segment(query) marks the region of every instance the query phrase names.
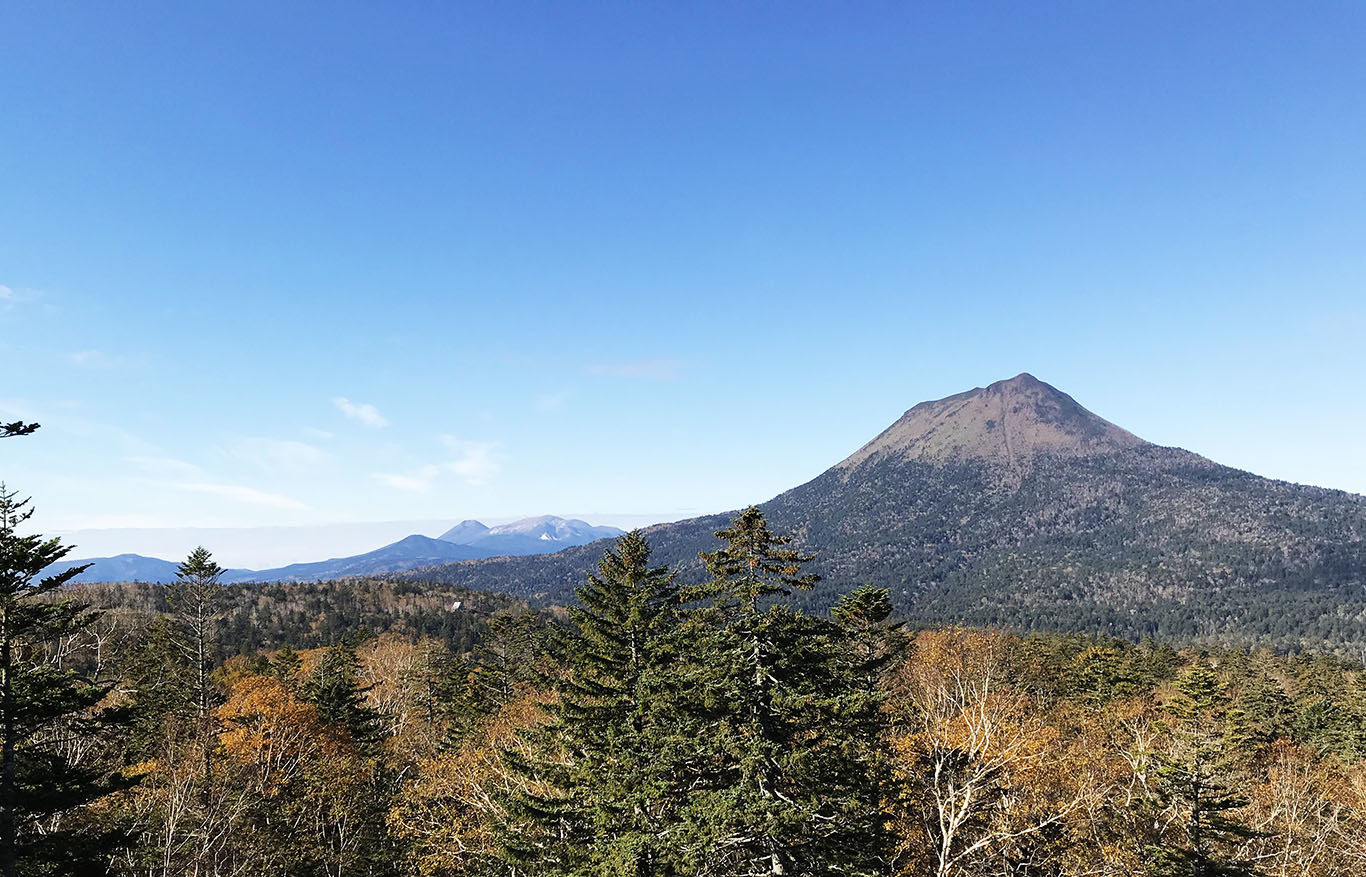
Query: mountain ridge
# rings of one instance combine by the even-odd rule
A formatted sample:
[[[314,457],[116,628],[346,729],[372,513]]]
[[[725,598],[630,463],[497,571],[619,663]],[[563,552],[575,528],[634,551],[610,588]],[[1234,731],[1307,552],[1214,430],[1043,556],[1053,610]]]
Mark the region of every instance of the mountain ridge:
[[[265,581],[297,582],[362,575],[391,574],[438,563],[499,556],[550,553],[569,546],[621,534],[619,528],[594,526],[580,520],[545,515],[488,527],[473,519],[460,522],[438,538],[412,534],[369,551],[317,561],[304,561],[261,570],[226,569],[221,580],[225,583]],[[174,580],[178,562],[127,553],[118,555],[57,562],[44,571],[44,576],[89,563],[92,567],[73,581],[82,583],[123,581],[166,583]],[[553,534],[554,538],[542,538],[542,534]],[[454,535],[467,541],[448,538]]]
[[[775,531],[791,535],[796,546],[817,553],[816,568],[825,581],[793,601],[824,610],[843,591],[865,582],[890,588],[902,612],[918,622],[980,624],[1026,630],[1070,630],[1135,638],[1151,635],[1170,639],[1213,636],[1290,648],[1309,643],[1366,641],[1366,496],[1266,479],[1213,462],[1190,451],[1149,443],[1084,408],[1072,397],[1027,374],[913,407],[871,441],[815,478],[760,504]],[[566,601],[609,544],[603,541],[540,557],[475,560],[406,573],[404,577],[493,590],[547,602]],[[683,582],[703,575],[696,553],[715,547],[713,533],[730,519],[727,512],[645,528],[658,561],[674,566]]]

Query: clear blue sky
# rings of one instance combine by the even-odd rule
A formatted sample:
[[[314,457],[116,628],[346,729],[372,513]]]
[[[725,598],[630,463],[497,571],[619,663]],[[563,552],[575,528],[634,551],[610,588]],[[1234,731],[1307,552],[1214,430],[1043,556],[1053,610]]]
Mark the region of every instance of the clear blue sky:
[[[683,516],[760,501],[820,473],[915,404],[1028,370],[1138,435],[1271,476],[1366,492],[1366,4],[1349,3],[1082,3],[31,3],[0,6],[0,351],[0,415],[42,421],[38,436],[4,443],[1,478],[35,497],[44,527],[280,524],[575,512]]]

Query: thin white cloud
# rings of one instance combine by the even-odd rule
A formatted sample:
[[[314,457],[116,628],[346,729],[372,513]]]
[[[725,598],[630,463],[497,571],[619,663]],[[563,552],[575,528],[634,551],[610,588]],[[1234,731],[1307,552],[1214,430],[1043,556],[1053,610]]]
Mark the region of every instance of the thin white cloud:
[[[425,493],[431,489],[433,479],[422,474],[408,475],[385,473],[375,473],[373,477],[382,483],[393,488],[406,491]]]
[[[563,392],[554,394],[543,394],[537,397],[535,404],[535,409],[540,412],[545,413],[562,409],[567,399],[568,394]]]
[[[656,380],[672,380],[678,378],[681,372],[682,361],[674,358],[653,358],[636,360],[592,363],[584,369],[591,375]]]
[[[372,478],[393,488],[413,492],[428,492],[443,476],[454,475],[472,486],[482,486],[501,473],[503,456],[497,442],[468,441],[444,434],[441,441],[451,456],[438,463],[428,464],[405,473],[373,473]]]
[[[131,365],[145,365],[147,360],[143,357],[130,358],[125,356],[110,354],[97,349],[89,349],[69,354],[68,359],[72,364],[80,368],[107,369]]]
[[[282,495],[259,490],[246,486],[206,482],[185,482],[172,485],[178,489],[215,495],[243,503],[285,509],[303,510],[309,508],[306,504]]]
[[[8,310],[41,297],[41,293],[33,290],[17,290],[9,286],[0,284],[0,310]]]
[[[113,359],[106,354],[98,350],[85,350],[72,353],[68,357],[70,362],[79,367],[93,368],[108,367],[114,364]]]
[[[332,402],[340,412],[348,418],[373,428],[382,428],[389,425],[388,420],[382,416],[374,405],[367,403],[355,403],[344,397],[335,397]]]
[[[310,444],[299,441],[253,437],[239,440],[230,448],[233,455],[272,472],[294,472],[323,464],[331,460],[331,454]]]
[[[492,479],[502,471],[502,455],[496,442],[465,441],[449,435],[443,435],[442,442],[456,457],[443,464],[445,469],[461,477],[474,486],[481,485]]]
[[[139,467],[149,474],[157,477],[176,478],[193,478],[202,476],[202,469],[197,465],[172,457],[146,455],[134,455],[124,457],[125,461]]]

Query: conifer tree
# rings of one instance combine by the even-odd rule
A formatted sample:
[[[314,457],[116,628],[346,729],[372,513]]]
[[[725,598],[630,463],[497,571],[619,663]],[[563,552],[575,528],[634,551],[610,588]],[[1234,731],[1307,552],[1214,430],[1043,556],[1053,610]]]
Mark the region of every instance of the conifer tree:
[[[269,666],[270,674],[276,678],[292,691],[297,687],[302,664],[302,660],[298,653],[288,644],[279,649],[271,660]]]
[[[1236,788],[1231,765],[1237,750],[1230,735],[1230,699],[1217,673],[1205,663],[1198,663],[1177,679],[1175,695],[1166,707],[1170,746],[1156,758],[1156,806],[1177,816],[1175,835],[1148,847],[1148,872],[1155,877],[1248,877],[1257,873],[1250,864],[1235,859],[1233,849],[1255,833],[1236,818],[1235,811],[1249,803]]]
[[[365,697],[366,687],[361,684],[359,663],[354,648],[342,640],[329,648],[303,687],[303,698],[314,704],[325,721],[345,728],[362,751],[374,755],[383,739],[383,731],[378,714],[367,702]]]
[[[186,732],[197,727],[193,669],[185,663],[175,628],[169,619],[158,616],[143,630],[125,660],[122,674],[131,698],[131,724],[126,742],[127,749],[141,760],[150,757],[163,745],[174,740],[183,741]]]
[[[853,678],[848,631],[833,623],[805,616],[769,599],[812,588],[818,577],[802,569],[813,557],[788,548],[789,537],[773,535],[759,509],[749,508],[716,535],[726,543],[716,552],[702,554],[712,580],[685,592],[686,598],[707,600],[708,604],[690,611],[683,634],[690,648],[677,673],[674,694],[680,718],[669,753],[685,803],[672,836],[682,873],[779,874],[866,874],[878,871],[885,836],[875,783],[870,781],[867,686]],[[850,625],[881,623],[878,595],[865,591],[841,610]]]
[[[108,851],[119,841],[118,833],[89,825],[75,826],[69,817],[97,799],[128,784],[120,775],[95,762],[72,763],[63,744],[72,739],[104,737],[127,717],[97,707],[109,689],[105,682],[79,677],[74,671],[45,660],[44,645],[80,633],[95,617],[80,602],[54,598],[62,587],[86,569],[82,565],[40,578],[42,571],[68,554],[70,548],[55,540],[16,532],[33,514],[27,502],[0,484],[0,876],[104,874]]]
[[[673,795],[660,775],[663,765],[650,744],[661,715],[653,690],[671,655],[669,639],[675,631],[679,593],[669,570],[649,565],[649,544],[638,531],[621,536],[599,561],[599,572],[577,589],[580,605],[570,610],[574,631],[566,646],[566,673],[554,722],[541,734],[541,755],[522,768],[549,790],[522,796],[513,809],[539,827],[538,833],[512,836],[507,850],[514,861],[536,864],[537,873],[650,875],[663,873],[668,853],[662,847],[663,819]]]
[[[215,663],[216,635],[223,597],[220,579],[223,571],[206,548],[201,546],[194,549],[178,567],[175,581],[166,587],[166,597],[175,617],[177,632],[177,645],[191,674],[191,705],[201,752],[205,777],[210,773],[213,745],[212,711],[219,698],[210,677]]]

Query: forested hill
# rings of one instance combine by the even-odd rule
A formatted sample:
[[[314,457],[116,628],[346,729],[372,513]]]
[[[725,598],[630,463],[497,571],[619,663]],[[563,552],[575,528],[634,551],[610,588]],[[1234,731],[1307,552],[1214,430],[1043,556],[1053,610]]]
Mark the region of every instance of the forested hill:
[[[816,552],[824,582],[803,598],[820,607],[861,582],[891,587],[899,608],[920,624],[961,622],[1014,628],[1095,632],[1126,637],[1203,638],[1291,647],[1366,641],[1366,496],[1279,482],[1223,466],[1186,451],[1150,444],[1088,411],[1067,395],[1027,374],[914,408],[872,441],[822,475],[761,505],[776,530],[793,534],[797,545]],[[608,544],[600,542],[541,557],[479,560],[424,569],[411,576],[549,601],[566,601]],[[652,527],[646,531],[659,560],[679,566],[685,579],[698,575],[697,551],[713,547],[712,533],[730,517],[723,514]]]

